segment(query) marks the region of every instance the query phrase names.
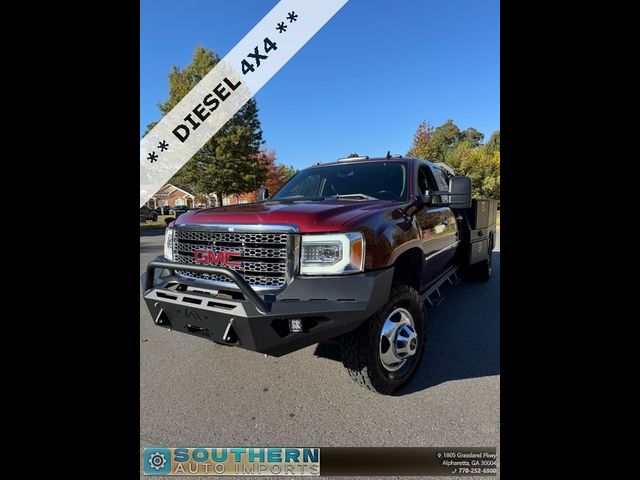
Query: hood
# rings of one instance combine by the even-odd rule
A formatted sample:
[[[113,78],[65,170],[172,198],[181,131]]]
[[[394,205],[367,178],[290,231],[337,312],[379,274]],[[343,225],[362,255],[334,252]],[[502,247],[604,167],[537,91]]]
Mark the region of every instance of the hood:
[[[361,201],[332,199],[332,200],[297,202],[266,202],[226,206],[189,212],[181,215],[176,221],[176,226],[195,223],[261,224],[288,225],[296,225],[302,233],[321,232],[339,232],[344,223],[359,216],[392,205],[387,201],[379,200]]]

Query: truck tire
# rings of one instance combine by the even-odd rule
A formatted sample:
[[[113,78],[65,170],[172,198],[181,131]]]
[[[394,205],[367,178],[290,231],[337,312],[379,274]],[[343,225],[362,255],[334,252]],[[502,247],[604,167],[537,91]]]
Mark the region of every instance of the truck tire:
[[[409,381],[419,365],[424,349],[427,331],[425,309],[420,295],[414,288],[401,284],[396,284],[392,288],[388,302],[377,312],[357,329],[345,335],[341,343],[341,353],[343,364],[352,380],[370,390],[387,395],[391,394]]]

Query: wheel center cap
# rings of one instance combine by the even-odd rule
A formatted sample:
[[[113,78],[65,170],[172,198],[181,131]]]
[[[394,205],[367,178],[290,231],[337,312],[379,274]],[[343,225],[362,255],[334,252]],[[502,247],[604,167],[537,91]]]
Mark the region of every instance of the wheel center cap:
[[[380,361],[383,367],[390,372],[394,372],[403,367],[409,358],[417,353],[418,347],[418,337],[413,324],[413,319],[410,312],[403,308],[398,308],[389,314],[382,327],[379,344],[379,349]]]
[[[416,353],[417,345],[417,334],[411,325],[406,324],[401,327],[397,331],[394,345],[396,354],[399,358],[403,358],[414,355]]]

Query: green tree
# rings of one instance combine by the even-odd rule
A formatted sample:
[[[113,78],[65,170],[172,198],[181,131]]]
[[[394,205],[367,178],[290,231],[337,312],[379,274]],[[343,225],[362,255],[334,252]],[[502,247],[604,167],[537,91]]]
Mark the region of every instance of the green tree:
[[[413,144],[407,155],[414,156],[438,162],[444,162],[448,151],[460,142],[461,132],[458,126],[450,119],[435,129],[427,123],[423,122],[419,125],[414,137]]]
[[[497,151],[499,152],[500,150],[500,131],[498,130],[494,132],[493,133],[485,145],[489,153],[493,155],[493,153]]]
[[[468,144],[473,147],[479,146],[484,138],[484,134],[472,127],[465,130],[460,133],[459,141],[464,142]]]
[[[292,177],[299,172],[299,170],[292,166],[283,164],[278,164],[277,169],[278,167],[280,177],[286,182],[287,181]]]
[[[433,151],[431,159],[437,162],[446,162],[447,153],[459,143],[461,138],[461,132],[459,127],[449,118],[444,124],[436,128],[432,140],[432,149]]]
[[[258,158],[259,149],[263,142],[261,126],[258,116],[258,108],[254,99],[250,99],[168,182],[181,184],[191,187],[196,193],[206,196],[215,192],[218,200],[218,206],[222,204],[222,195],[241,194],[256,190],[266,179],[268,166]],[[199,46],[195,49],[191,63],[183,69],[174,66],[169,75],[169,98],[158,105],[163,116],[173,109],[188,92],[220,61],[220,57],[205,47]],[[147,131],[155,125],[150,124]]]
[[[484,134],[472,127],[462,131],[452,120],[448,120],[443,124],[434,128],[424,121],[420,123],[414,135],[413,142],[408,155],[448,164],[459,174],[469,176],[472,180],[473,194],[477,197],[500,198],[500,131],[494,132],[486,144],[482,144]]]
[[[498,150],[492,153],[483,145],[475,147],[466,142],[461,142],[448,152],[446,160],[447,164],[454,168],[457,174],[471,177],[474,197],[496,198],[500,199],[500,151]]]
[[[357,153],[353,153],[349,154],[346,158],[355,158],[359,157],[359,154]]]

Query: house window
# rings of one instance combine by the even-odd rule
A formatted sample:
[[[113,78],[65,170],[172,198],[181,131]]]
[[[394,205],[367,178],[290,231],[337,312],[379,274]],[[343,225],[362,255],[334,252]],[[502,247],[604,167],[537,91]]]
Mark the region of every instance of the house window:
[[[175,201],[175,206],[183,206],[184,204],[184,200],[181,198],[177,198]]]
[[[222,205],[225,206],[229,205],[229,198],[227,197],[223,197],[222,201]]]

